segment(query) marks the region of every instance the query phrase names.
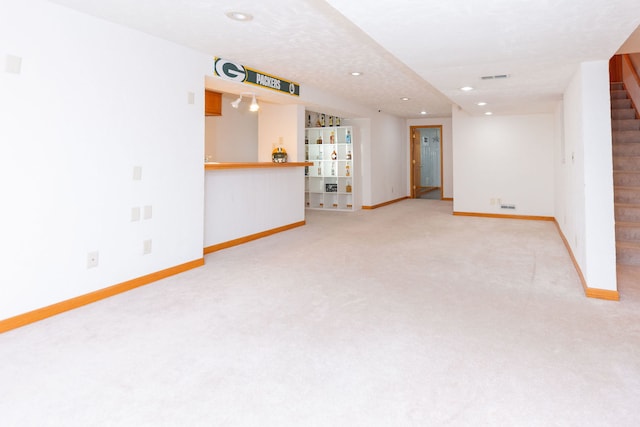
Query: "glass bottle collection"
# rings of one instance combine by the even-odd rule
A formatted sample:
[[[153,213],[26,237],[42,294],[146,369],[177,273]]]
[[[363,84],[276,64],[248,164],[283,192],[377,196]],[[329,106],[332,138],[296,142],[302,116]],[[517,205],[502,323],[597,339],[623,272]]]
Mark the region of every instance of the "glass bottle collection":
[[[307,208],[318,209],[353,210],[354,148],[352,144],[352,130],[351,126],[341,127],[335,127],[340,122],[337,117],[329,117],[318,114],[317,118],[319,126],[312,126],[305,131],[306,160],[315,164],[305,168],[305,203]],[[307,118],[312,124],[315,117],[307,113]],[[335,125],[322,127],[322,122]]]
[[[341,127],[341,118],[338,116],[327,115],[324,113],[319,113],[307,112],[307,116],[306,125],[307,128],[316,127]]]

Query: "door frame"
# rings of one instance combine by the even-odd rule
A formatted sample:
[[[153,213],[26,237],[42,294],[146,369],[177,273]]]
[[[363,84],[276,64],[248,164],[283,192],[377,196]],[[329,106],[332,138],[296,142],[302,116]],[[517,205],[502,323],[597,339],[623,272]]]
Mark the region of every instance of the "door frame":
[[[410,157],[409,161],[410,181],[410,196],[412,199],[416,198],[416,193],[417,187],[415,183],[414,165],[415,165],[414,151],[416,140],[416,135],[420,129],[436,128],[439,129],[440,137],[440,191],[441,193],[440,200],[444,200],[444,185],[443,154],[444,150],[443,143],[443,125],[420,125],[418,126],[410,126],[409,139],[409,145]],[[421,143],[418,137],[417,143]]]

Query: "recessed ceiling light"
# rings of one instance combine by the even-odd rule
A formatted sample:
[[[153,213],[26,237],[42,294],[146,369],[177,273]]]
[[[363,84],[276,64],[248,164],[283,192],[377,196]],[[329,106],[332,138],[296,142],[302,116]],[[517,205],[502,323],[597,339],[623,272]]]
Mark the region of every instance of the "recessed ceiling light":
[[[483,106],[487,105],[487,103],[483,101],[479,102],[478,102],[475,104],[479,106]]]
[[[402,97],[401,100],[406,101],[410,100],[410,98],[406,97]]]
[[[425,111],[421,111],[420,113],[421,115],[425,115],[428,113]]]
[[[488,111],[484,113],[484,114],[489,116],[493,114],[492,112]]]
[[[226,13],[227,17],[233,20],[247,22],[245,21],[250,21],[254,18],[251,14],[237,11],[231,11]]]
[[[463,86],[465,87],[461,87],[460,90],[465,91],[469,91],[473,90],[473,87],[467,86]]]
[[[360,72],[351,72],[351,75],[354,76],[360,76],[363,74]]]

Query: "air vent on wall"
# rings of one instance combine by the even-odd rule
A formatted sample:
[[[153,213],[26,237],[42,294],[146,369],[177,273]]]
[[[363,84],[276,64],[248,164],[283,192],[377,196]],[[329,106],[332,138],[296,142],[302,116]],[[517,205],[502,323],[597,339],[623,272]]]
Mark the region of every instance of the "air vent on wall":
[[[502,79],[508,78],[510,76],[506,74],[499,74],[501,75],[497,75],[483,76],[480,78],[483,80]]]

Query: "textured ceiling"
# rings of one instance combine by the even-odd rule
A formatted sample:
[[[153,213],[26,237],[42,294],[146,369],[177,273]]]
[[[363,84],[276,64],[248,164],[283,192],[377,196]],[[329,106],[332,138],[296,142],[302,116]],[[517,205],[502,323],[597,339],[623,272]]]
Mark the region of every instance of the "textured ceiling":
[[[291,80],[329,92],[363,105],[402,117],[420,117],[419,111],[425,110],[432,116],[450,116],[452,103],[475,115],[489,109],[497,114],[549,112],[560,98],[579,62],[609,59],[640,24],[640,0],[449,0],[445,2],[418,0],[267,0],[259,2],[244,0],[50,0],[56,3],[190,47],[209,55],[221,57]],[[224,16],[227,11],[243,11],[255,16],[251,22],[235,22]],[[481,80],[480,76],[508,74],[508,79]],[[463,92],[458,89],[466,85],[474,86],[475,91]],[[356,70],[365,73],[356,79],[349,73]],[[487,107],[477,107],[476,101],[488,102]]]

